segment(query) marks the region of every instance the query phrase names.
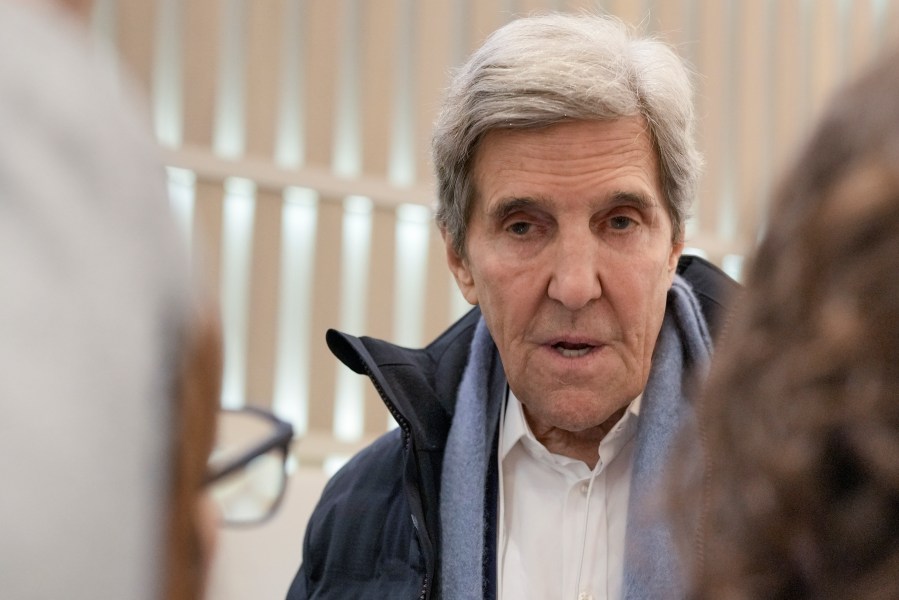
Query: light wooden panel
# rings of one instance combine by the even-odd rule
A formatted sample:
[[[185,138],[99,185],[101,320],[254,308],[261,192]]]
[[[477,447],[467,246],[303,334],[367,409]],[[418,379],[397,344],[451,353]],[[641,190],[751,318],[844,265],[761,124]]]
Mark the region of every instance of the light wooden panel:
[[[416,54],[414,65],[415,72],[414,79],[416,87],[415,93],[417,114],[415,139],[417,146],[414,153],[417,159],[416,174],[419,179],[427,180],[432,178],[433,168],[430,156],[430,141],[434,122],[438,113],[443,91],[448,83],[449,67],[452,63],[453,41],[451,37],[452,29],[446,25],[453,22],[453,7],[450,0],[434,0],[416,4],[416,32],[415,43],[419,50]]]
[[[394,299],[395,277],[396,217],[394,210],[376,207],[372,213],[371,248],[368,283],[368,297],[366,303],[366,334],[381,339],[392,339],[394,334],[393,309]],[[376,434],[384,431],[387,421],[387,411],[376,390],[370,385],[366,385],[364,395],[364,431],[368,434]]]
[[[246,398],[248,403],[260,406],[271,407],[274,396],[274,382],[278,343],[278,306],[280,287],[280,271],[283,196],[280,192],[263,189],[258,189],[256,196],[250,278],[249,307],[246,354],[247,358]]]
[[[802,114],[809,108],[802,106],[802,80],[800,74],[805,66],[802,62],[802,49],[797,42],[798,33],[802,26],[802,17],[800,3],[796,2],[774,2],[775,14],[771,21],[775,28],[774,37],[774,52],[777,59],[772,89],[767,92],[775,95],[774,114],[768,124],[766,133],[772,138],[773,157],[773,168],[776,174],[782,171],[794,153],[802,130]]]
[[[841,82],[842,58],[841,53],[846,41],[840,36],[839,15],[835,0],[820,0],[814,3],[814,8],[810,16],[812,28],[810,43],[814,50],[810,52],[811,70],[810,92],[812,105],[809,116],[813,120],[817,119],[823,108],[830,99],[835,87]]]
[[[246,398],[248,403],[270,408],[274,397],[275,368],[277,364],[280,273],[283,192],[278,188],[258,188],[256,196],[251,265],[249,277],[249,300],[247,325],[246,372]],[[250,2],[246,6],[244,75],[244,92],[245,154],[274,162],[280,80],[282,25],[286,16],[286,0],[268,0],[264,2]]]
[[[724,3],[717,0],[704,0],[700,5],[698,30],[703,42],[699,48],[697,68],[702,75],[697,88],[697,124],[699,143],[705,154],[706,164],[701,180],[699,196],[694,211],[701,232],[714,236],[722,194],[728,151],[726,144],[726,108],[729,67],[726,48],[729,41]]]
[[[550,0],[517,0],[514,5],[514,16],[519,17],[526,16],[531,14],[548,12],[553,9],[553,2]]]
[[[559,10],[577,13],[587,11],[595,13],[600,12],[600,6],[602,3],[596,0],[564,0],[560,3],[561,5]]]
[[[751,233],[757,226],[761,204],[767,191],[768,170],[764,154],[766,141],[765,128],[769,118],[767,107],[768,73],[767,51],[770,45],[767,28],[767,2],[738,2],[735,7],[737,11],[735,23],[740,24],[738,62],[742,67],[732,83],[740,89],[736,99],[736,110],[732,114],[740,118],[732,118],[736,132],[734,150],[738,157],[734,173],[736,194],[734,210],[733,237],[736,248],[749,248]]]
[[[885,11],[885,17],[882,24],[883,30],[883,44],[885,48],[895,48],[899,47],[899,0],[891,0],[888,5]]]
[[[482,44],[489,34],[509,20],[511,15],[502,11],[500,2],[495,1],[472,1],[468,9],[469,13],[468,30],[467,40],[469,45],[465,58]]]
[[[201,271],[199,275],[204,286],[208,290],[212,297],[218,297],[221,281],[222,248],[224,187],[221,181],[211,181],[197,180],[195,184],[193,226],[192,238],[195,246],[194,253],[197,257],[197,262]]]
[[[303,103],[306,109],[303,118],[305,136],[305,163],[330,167],[334,143],[333,135],[335,116],[337,74],[341,44],[345,42],[340,24],[345,18],[343,1],[332,1],[312,0],[306,4],[304,14],[305,22],[301,24],[305,46],[304,50],[306,83],[303,87]]]
[[[184,116],[183,135],[184,143],[211,148],[213,141],[213,133],[216,103],[215,97],[218,71],[218,58],[220,50],[220,34],[222,15],[221,3],[217,0],[189,0],[184,3],[183,28],[184,41],[183,80]]]
[[[361,6],[362,39],[360,56],[361,62],[361,79],[362,169],[367,175],[387,177],[393,121],[392,106],[395,101],[394,86],[397,77],[395,57],[397,50],[397,41],[400,36],[397,26],[401,21],[399,11],[400,7],[398,0],[381,0],[377,3],[363,2]]]
[[[247,28],[245,73],[244,77],[246,104],[245,122],[246,126],[246,154],[253,156],[263,157],[273,160],[275,147],[279,99],[282,37],[282,25],[286,16],[288,0],[266,0],[246,3]]]
[[[849,14],[848,25],[844,30],[849,35],[847,53],[847,76],[851,77],[857,75],[871,60],[877,50],[877,32],[875,26],[875,17],[873,7],[870,1],[854,2],[848,9]]]
[[[341,268],[340,258],[341,254],[343,214],[342,199],[323,197],[319,201],[316,235],[316,252],[314,264],[314,274],[315,286],[312,305],[310,385],[309,410],[309,429],[331,433],[333,424],[336,371],[338,363],[326,346],[325,335],[327,329],[337,327],[339,323],[339,303]]]
[[[652,10],[654,28],[663,40],[675,47],[681,55],[687,58],[684,46],[692,43],[696,40],[688,39],[689,23],[687,23],[688,12],[686,6],[687,2],[656,2]]]
[[[643,3],[636,0],[608,0],[602,3],[607,12],[616,16],[628,23],[634,25],[640,24],[647,16],[647,12]]]

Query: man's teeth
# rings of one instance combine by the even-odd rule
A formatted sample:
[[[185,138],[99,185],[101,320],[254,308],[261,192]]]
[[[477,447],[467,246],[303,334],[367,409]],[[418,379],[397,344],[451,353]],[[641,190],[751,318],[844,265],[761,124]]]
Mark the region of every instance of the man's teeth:
[[[569,349],[559,346],[555,346],[556,350],[563,356],[569,358],[574,358],[584,356],[590,351],[591,347],[589,346],[581,348],[575,349]]]

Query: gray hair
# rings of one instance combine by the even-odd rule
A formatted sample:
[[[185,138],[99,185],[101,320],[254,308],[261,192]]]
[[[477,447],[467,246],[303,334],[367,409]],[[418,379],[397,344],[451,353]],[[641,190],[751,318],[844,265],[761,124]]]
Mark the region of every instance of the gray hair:
[[[571,120],[611,120],[640,114],[646,120],[658,155],[661,185],[673,227],[673,242],[681,240],[703,161],[693,139],[694,115],[690,77],[684,61],[666,44],[653,38],[639,37],[623,22],[611,16],[588,14],[548,14],[515,20],[494,32],[454,75],[437,121],[432,141],[432,153],[438,185],[437,224],[451,239],[458,254],[464,257],[467,226],[475,193],[472,171],[474,157],[480,140],[491,130],[501,128],[537,128]]]

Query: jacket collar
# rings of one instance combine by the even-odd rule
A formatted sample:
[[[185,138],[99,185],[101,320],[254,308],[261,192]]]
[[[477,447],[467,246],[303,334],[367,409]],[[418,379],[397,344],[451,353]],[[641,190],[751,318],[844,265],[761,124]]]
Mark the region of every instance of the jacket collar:
[[[327,332],[326,340],[333,354],[355,372],[369,376],[388,408],[405,432],[412,437],[420,450],[437,450],[444,446],[455,405],[458,387],[466,364],[474,330],[481,312],[475,307],[424,349],[409,349],[367,336],[355,337],[332,329]]]

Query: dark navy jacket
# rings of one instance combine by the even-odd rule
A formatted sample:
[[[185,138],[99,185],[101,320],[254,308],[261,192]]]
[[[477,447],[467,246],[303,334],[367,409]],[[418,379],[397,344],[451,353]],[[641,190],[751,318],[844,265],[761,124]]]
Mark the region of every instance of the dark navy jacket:
[[[440,523],[438,503],[443,455],[459,385],[480,311],[474,308],[424,349],[408,349],[368,337],[359,338],[331,330],[327,334],[327,343],[334,354],[355,372],[368,375],[400,427],[386,434],[351,459],[327,484],[308,524],[303,547],[303,562],[289,590],[287,600],[316,599],[424,599],[438,597]],[[710,263],[694,256],[683,256],[677,270],[693,287],[713,335],[717,333],[727,301],[738,285]],[[485,543],[488,579],[484,582],[486,599],[495,596],[496,494],[497,469],[494,455],[487,488]]]

